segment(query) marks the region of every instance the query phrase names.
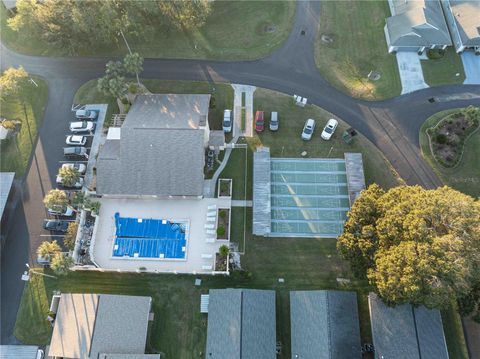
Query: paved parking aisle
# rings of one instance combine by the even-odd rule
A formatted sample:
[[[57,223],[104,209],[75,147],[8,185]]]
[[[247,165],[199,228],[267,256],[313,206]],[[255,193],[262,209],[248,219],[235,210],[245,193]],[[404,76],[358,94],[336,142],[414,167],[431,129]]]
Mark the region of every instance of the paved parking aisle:
[[[464,84],[480,84],[480,55],[475,55],[474,51],[466,51],[460,55],[463,63],[465,75],[465,79]]]
[[[425,82],[419,56],[416,52],[397,52],[396,56],[401,80],[402,88],[401,94],[405,94],[429,87]]]

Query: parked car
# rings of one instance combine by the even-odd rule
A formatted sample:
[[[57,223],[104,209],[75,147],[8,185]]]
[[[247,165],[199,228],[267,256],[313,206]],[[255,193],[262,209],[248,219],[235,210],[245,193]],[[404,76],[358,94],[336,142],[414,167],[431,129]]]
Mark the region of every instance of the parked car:
[[[75,211],[72,207],[68,206],[64,207],[66,208],[57,208],[53,209],[49,208],[47,210],[50,215],[69,217],[70,217],[74,215]]]
[[[311,119],[308,119],[305,123],[301,136],[302,139],[305,140],[311,140],[315,127],[315,120]]]
[[[278,113],[276,112],[272,112],[271,115],[271,117],[269,125],[269,129],[272,131],[277,131],[279,128],[279,124]]]
[[[64,156],[69,159],[81,160],[88,159],[87,149],[84,147],[66,147],[68,148],[64,148]]]
[[[80,174],[84,174],[86,170],[86,166],[85,164],[73,163],[66,163],[62,165],[62,168],[75,168],[78,172]]]
[[[80,146],[85,146],[85,145],[87,141],[87,137],[86,136],[72,135],[68,135],[66,139],[66,143],[67,145]]]
[[[256,111],[255,120],[255,128],[256,132],[263,132],[264,130],[264,111]]]
[[[85,110],[77,110],[75,114],[76,118],[81,119],[96,120],[98,116],[98,111],[94,110],[87,110],[83,109]]]
[[[338,121],[334,119],[329,119],[321,134],[321,138],[325,140],[329,140],[331,138],[335,131],[338,125]]]
[[[231,110],[224,110],[223,129],[224,132],[226,133],[230,133],[232,130],[232,123],[231,114]]]
[[[95,130],[95,125],[96,124],[91,121],[80,121],[76,122],[71,122],[70,125],[70,131],[74,133],[89,132],[91,132]]]
[[[84,181],[84,180],[81,176],[78,180],[73,186],[66,186],[63,182],[63,178],[59,175],[57,175],[56,180],[57,185],[60,185],[64,187],[73,188],[79,188],[83,187]]]
[[[54,232],[60,232],[64,233],[68,230],[69,223],[68,221],[58,220],[45,220],[43,225],[44,229]]]

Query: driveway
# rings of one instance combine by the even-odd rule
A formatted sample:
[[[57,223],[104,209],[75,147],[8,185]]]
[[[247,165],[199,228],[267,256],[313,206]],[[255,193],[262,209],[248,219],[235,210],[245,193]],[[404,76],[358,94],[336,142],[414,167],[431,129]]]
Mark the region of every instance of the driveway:
[[[405,94],[429,87],[425,82],[419,56],[416,52],[398,52],[396,56],[402,85],[402,90],[401,94]]]
[[[480,55],[475,55],[473,51],[466,51],[460,55],[463,63],[465,75],[465,79],[464,84],[480,84]]]

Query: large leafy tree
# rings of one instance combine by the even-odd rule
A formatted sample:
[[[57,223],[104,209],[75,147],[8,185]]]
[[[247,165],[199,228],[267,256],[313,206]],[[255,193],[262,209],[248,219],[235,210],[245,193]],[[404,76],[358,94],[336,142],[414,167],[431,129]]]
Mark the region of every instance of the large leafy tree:
[[[55,254],[60,253],[61,249],[57,242],[55,240],[51,242],[47,241],[42,242],[40,246],[39,246],[37,250],[37,254],[44,259],[50,262],[55,255]]]
[[[61,177],[63,185],[69,187],[74,186],[78,181],[80,177],[80,175],[77,169],[73,167],[61,167],[59,170],[58,175]]]
[[[168,0],[164,1],[157,1],[158,6],[162,15],[175,27],[179,29],[189,30],[201,27],[205,22],[211,11],[211,1],[207,0]]]
[[[18,67],[20,68],[15,68],[11,67],[4,71],[0,78],[0,95],[3,100],[6,96],[18,94],[20,87],[26,82],[28,78],[28,74],[22,66]]]
[[[366,276],[377,292],[386,301],[393,304],[409,302],[415,304],[424,304],[430,307],[442,307],[468,294],[478,280],[480,273],[480,203],[472,198],[447,187],[439,188],[435,190],[426,190],[418,186],[409,187],[405,186],[395,188],[385,192],[376,185],[372,185],[362,193],[352,207],[342,235],[338,239],[337,246],[342,256],[349,261],[357,275]]]
[[[61,190],[55,189],[53,189],[48,192],[43,201],[46,208],[51,209],[56,209],[60,210],[66,208],[69,202],[66,192]]]
[[[57,251],[51,260],[50,266],[51,268],[56,274],[61,275],[66,275],[69,271],[70,269],[73,265],[73,261],[72,257],[68,256],[63,253]]]

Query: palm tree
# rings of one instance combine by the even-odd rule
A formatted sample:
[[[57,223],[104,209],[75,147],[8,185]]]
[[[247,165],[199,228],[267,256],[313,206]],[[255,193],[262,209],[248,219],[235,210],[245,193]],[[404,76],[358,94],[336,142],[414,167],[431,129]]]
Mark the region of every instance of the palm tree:
[[[62,184],[67,187],[73,187],[78,181],[80,177],[80,175],[77,169],[73,167],[61,167],[59,170],[58,174],[61,178],[62,180]]]
[[[37,250],[37,254],[41,257],[47,261],[51,261],[54,255],[61,252],[61,249],[56,240],[55,240],[51,242],[47,241],[42,242],[42,243]]]
[[[70,268],[73,264],[73,259],[69,256],[64,255],[64,253],[58,252],[54,255],[54,256],[51,261],[50,267],[56,274],[61,275],[66,275],[70,269]]]

